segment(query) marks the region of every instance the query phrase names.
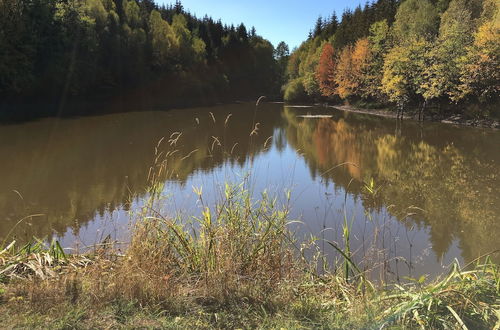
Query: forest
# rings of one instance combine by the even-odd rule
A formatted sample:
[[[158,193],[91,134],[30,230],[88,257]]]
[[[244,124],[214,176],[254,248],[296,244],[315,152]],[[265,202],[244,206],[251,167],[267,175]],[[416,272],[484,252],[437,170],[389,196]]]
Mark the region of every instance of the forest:
[[[162,106],[183,106],[212,103],[264,95],[278,96],[283,82],[285,65],[279,59],[287,54],[287,45],[282,45],[282,55],[276,53],[272,44],[257,34],[255,28],[248,29],[244,24],[228,26],[207,16],[200,19],[186,11],[179,0],[174,5],[160,6],[149,0],[0,0],[0,112],[20,111],[18,105],[37,104],[36,110],[29,109],[30,116],[42,111],[54,112],[66,102],[74,100],[106,100],[112,98],[125,98],[124,102],[156,104]],[[42,110],[41,104],[54,105],[47,110]]]
[[[500,68],[500,9],[496,0],[379,0],[344,12],[339,22],[335,13],[327,18],[319,18],[308,39],[292,52],[287,65],[287,83],[284,89],[284,98],[288,101],[316,101],[355,104],[374,107],[390,105],[402,109],[412,107],[422,113],[462,113],[469,116],[499,116]]]
[[[379,0],[344,11],[340,20],[335,13],[328,17],[319,17],[307,40],[289,54],[288,46],[283,42],[275,47],[267,40],[257,34],[254,27],[226,25],[207,16],[198,18],[185,10],[181,2],[161,7],[151,0],[0,0],[0,114],[14,114],[27,107],[30,116],[83,110],[66,106],[69,101],[89,101],[120,100],[122,104],[142,105],[148,108],[201,105],[256,98],[262,95],[291,102],[312,102],[345,103],[365,107],[419,108],[421,114],[461,113],[471,117],[499,117],[500,71],[500,15],[497,0]]]

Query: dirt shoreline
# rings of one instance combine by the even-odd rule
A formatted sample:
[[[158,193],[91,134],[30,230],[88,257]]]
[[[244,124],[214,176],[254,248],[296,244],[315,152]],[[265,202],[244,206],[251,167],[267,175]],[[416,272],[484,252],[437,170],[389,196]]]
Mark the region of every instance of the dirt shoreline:
[[[458,114],[456,114],[445,118],[429,117],[430,116],[425,117],[425,121],[435,122],[439,122],[447,124],[459,125],[463,126],[483,128],[500,129],[500,122],[496,120],[490,119],[467,119]],[[366,109],[358,108],[346,105],[327,106],[338,110],[351,112],[378,116],[390,118],[396,118],[396,113],[387,109]],[[409,112],[410,113],[405,114],[403,120],[417,120],[417,114]]]

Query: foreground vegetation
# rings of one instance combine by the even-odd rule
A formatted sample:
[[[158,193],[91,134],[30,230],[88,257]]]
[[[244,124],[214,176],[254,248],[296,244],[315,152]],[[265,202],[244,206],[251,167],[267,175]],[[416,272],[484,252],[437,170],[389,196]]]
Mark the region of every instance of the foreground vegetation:
[[[371,284],[351,258],[348,243],[349,228],[344,228],[345,245],[336,247],[344,259],[339,265],[331,265],[330,271],[318,272],[316,266],[322,258],[321,253],[305,259],[306,251],[315,251],[314,242],[297,244],[289,228],[287,193],[283,204],[265,194],[256,201],[242,185],[226,185],[221,203],[210,209],[204,202],[201,189],[195,189],[204,210],[199,218],[184,219],[163,217],[158,211],[160,185],[154,185],[150,192],[151,197],[136,218],[131,242],[123,255],[106,241],[84,254],[66,254],[56,241],[48,246],[39,240],[19,248],[14,241],[0,252],[0,311],[4,327],[92,328],[129,327],[170,328],[376,328],[387,327],[410,328],[460,328],[489,329],[499,326],[500,290],[499,267],[486,259],[472,267],[453,266],[448,274],[431,283],[425,283],[425,277],[407,283],[389,283]]]

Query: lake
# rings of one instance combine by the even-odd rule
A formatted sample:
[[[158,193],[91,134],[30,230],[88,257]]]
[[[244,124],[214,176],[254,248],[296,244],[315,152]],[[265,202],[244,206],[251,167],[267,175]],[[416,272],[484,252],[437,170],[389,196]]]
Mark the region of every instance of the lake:
[[[245,181],[257,198],[263,190],[283,202],[287,190],[291,191],[290,220],[300,220],[292,226],[300,241],[315,235],[319,249],[326,253],[330,262],[339,257],[326,241],[334,242],[343,247],[342,228],[345,215],[351,226],[351,247],[357,259],[367,268],[383,268],[383,276],[413,276],[440,274],[457,258],[463,265],[499,247],[500,223],[500,131],[462,127],[436,123],[398,122],[394,119],[344,112],[332,108],[295,106],[265,103],[256,108],[254,104],[244,103],[201,108],[149,112],[145,111],[58,119],[50,118],[21,123],[0,124],[0,239],[26,241],[33,237],[59,240],[65,247],[81,250],[108,237],[127,243],[132,214],[140,208],[147,193],[149,170],[155,161],[155,152],[171,153],[167,166],[169,174],[162,191],[162,213],[200,216],[202,209],[194,190],[203,187],[203,197],[207,203],[218,201],[225,182],[239,183]],[[497,253],[492,259],[500,261]]]

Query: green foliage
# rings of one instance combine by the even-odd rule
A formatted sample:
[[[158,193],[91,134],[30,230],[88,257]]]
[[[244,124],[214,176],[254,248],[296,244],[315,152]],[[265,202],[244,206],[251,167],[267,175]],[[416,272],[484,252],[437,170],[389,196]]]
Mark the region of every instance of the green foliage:
[[[290,56],[290,53],[288,45],[285,42],[281,41],[276,48],[275,53],[274,55],[278,63],[279,71],[279,80],[280,86],[283,86],[286,82],[286,80],[287,68]]]
[[[289,81],[287,85],[285,87],[284,96],[284,100],[289,102],[302,101],[306,100],[307,98],[307,94],[304,87],[302,80],[302,78],[296,78],[296,79]]]
[[[255,96],[265,94],[273,97],[279,93],[280,84],[279,73],[285,62],[278,64],[272,45],[257,35],[254,29],[250,35],[242,23],[236,28],[224,25],[207,17],[201,20],[184,11],[181,5],[160,7],[150,0],[5,0],[0,3],[0,95],[10,100],[33,100],[58,103],[62,97],[108,96],[135,88],[149,89],[151,85],[169,84],[179,76],[184,76],[186,81],[173,84],[177,100],[167,100],[181,103],[186,94],[192,94],[191,99],[204,100],[207,90],[211,99]],[[164,94],[155,88],[147,91],[153,98]],[[202,79],[208,82],[203,85],[190,83]],[[222,84],[210,82],[226,81]]]
[[[34,45],[26,42],[31,39],[29,29],[28,23],[23,16],[23,7],[16,2],[11,0],[7,1],[1,0],[0,5],[0,92],[8,88],[17,91],[21,90],[30,84],[33,79],[33,61],[32,54],[35,52]]]
[[[168,63],[169,55],[174,52],[172,48],[175,46],[175,36],[169,23],[163,20],[160,13],[154,9],[150,14],[149,25],[151,37],[153,55],[153,65],[161,67]]]
[[[377,59],[382,59],[388,48],[389,26],[386,19],[382,21],[374,22],[370,27],[370,31],[368,39],[369,40],[371,49],[373,53],[378,54],[382,54],[377,56]]]
[[[101,0],[87,0],[82,3],[82,8],[83,14],[82,19],[85,20],[87,15],[89,21],[90,21],[94,24],[101,26],[106,26],[108,22],[108,13],[103,4]]]
[[[393,36],[396,42],[402,44],[408,42],[412,42],[413,39],[423,38],[431,41],[437,33],[439,26],[439,17],[438,12],[434,5],[428,0],[406,0],[401,3],[398,9],[392,29]]]
[[[380,88],[382,84],[384,58],[386,55],[389,48],[389,26],[386,19],[382,21],[376,22],[370,27],[370,33],[368,37],[370,54],[370,59],[364,71],[364,75],[363,79],[365,88],[362,92],[362,96],[367,99],[371,98],[377,100],[383,101],[384,95]]]
[[[422,287],[425,277],[415,280],[420,289],[412,290],[396,284],[396,290],[381,297],[381,299],[393,302],[392,306],[386,309],[383,314],[387,315],[385,323],[391,323],[395,321],[408,327],[437,328],[443,329],[450,328],[474,329],[487,328],[496,324],[498,326],[498,315],[499,279],[498,266],[487,260],[485,264],[478,263],[475,269],[471,270],[461,269],[457,263],[453,264],[452,271],[443,279]],[[479,306],[478,301],[483,301]]]

